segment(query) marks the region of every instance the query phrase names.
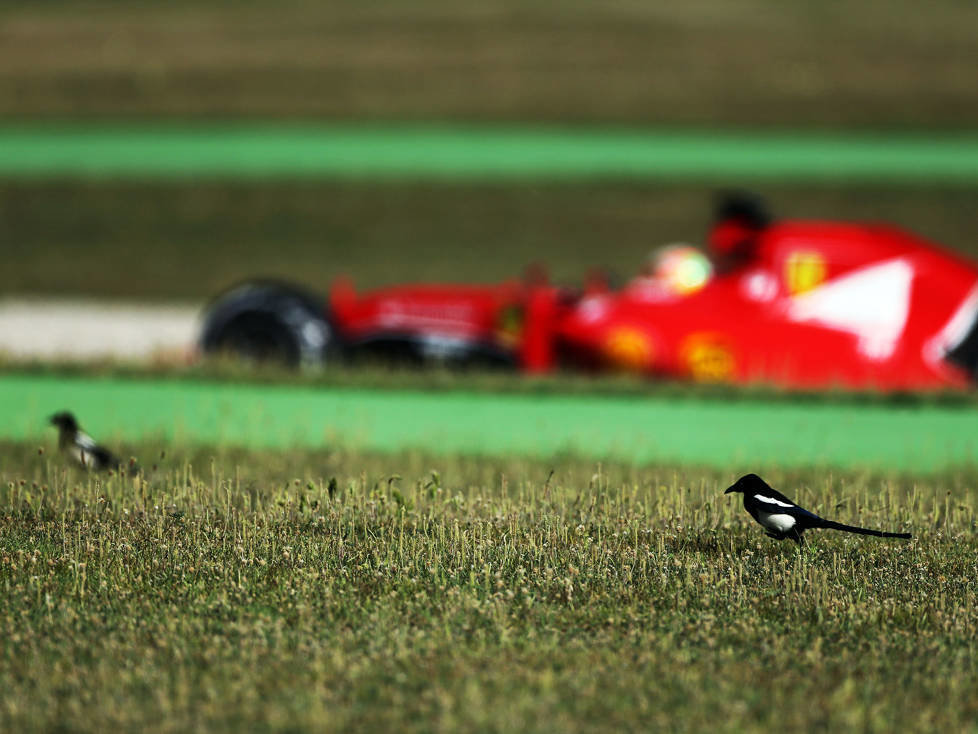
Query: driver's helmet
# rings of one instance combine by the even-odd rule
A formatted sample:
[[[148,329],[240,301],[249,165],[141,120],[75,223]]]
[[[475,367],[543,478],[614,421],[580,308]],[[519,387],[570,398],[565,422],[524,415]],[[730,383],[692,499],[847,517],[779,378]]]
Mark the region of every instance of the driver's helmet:
[[[708,246],[721,272],[743,266],[755,258],[759,235],[770,225],[771,219],[762,200],[749,192],[728,192],[721,195],[717,203],[713,226],[708,237]]]
[[[647,258],[644,272],[647,277],[654,280],[668,291],[677,295],[687,295],[699,290],[710,280],[713,270],[710,259],[700,250],[690,245],[682,243],[674,243],[655,249]]]

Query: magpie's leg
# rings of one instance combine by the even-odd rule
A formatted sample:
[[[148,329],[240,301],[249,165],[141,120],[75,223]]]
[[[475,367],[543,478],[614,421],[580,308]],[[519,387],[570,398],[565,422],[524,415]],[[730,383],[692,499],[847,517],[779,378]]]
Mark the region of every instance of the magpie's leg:
[[[804,545],[803,538],[801,532],[797,528],[793,528],[787,536],[796,542],[800,547]]]
[[[780,541],[785,538],[784,534],[778,533],[771,531],[766,531],[767,536]]]

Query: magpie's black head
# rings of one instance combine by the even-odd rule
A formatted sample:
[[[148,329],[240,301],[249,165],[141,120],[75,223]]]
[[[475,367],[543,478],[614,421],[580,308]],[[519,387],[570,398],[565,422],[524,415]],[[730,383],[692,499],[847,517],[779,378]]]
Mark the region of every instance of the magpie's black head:
[[[727,489],[724,494],[753,492],[763,490],[769,486],[757,475],[752,473],[743,476]]]
[[[73,414],[67,411],[63,411],[55,414],[50,417],[50,423],[63,431],[76,432],[79,428],[78,424]]]

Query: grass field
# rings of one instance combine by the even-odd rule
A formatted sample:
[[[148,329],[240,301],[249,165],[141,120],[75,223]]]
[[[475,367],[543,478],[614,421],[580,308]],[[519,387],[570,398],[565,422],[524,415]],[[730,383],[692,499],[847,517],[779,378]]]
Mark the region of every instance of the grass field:
[[[914,531],[910,543],[815,532],[803,550],[767,539],[723,489],[735,477],[709,470],[563,461],[549,480],[549,465],[513,459],[466,460],[411,454],[383,457],[332,452],[265,453],[166,447],[154,443],[124,447],[145,465],[144,478],[89,478],[64,468],[47,443],[0,446],[0,584],[6,600],[0,615],[0,720],[8,730],[283,731],[634,731],[658,728],[681,731],[850,730],[971,731],[978,727],[976,484],[975,472],[922,479],[863,473],[769,472],[771,482],[810,508],[862,525]]]

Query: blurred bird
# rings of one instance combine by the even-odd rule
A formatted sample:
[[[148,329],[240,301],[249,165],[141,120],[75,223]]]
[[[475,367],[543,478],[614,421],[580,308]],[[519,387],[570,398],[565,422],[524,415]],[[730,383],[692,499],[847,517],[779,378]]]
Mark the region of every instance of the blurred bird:
[[[908,539],[912,537],[910,533],[897,533],[885,532],[847,525],[824,519],[800,507],[771,487],[756,474],[749,474],[742,477],[725,491],[725,494],[740,493],[744,495],[744,507],[753,518],[764,527],[768,536],[777,540],[790,538],[800,545],[803,543],[802,534],[805,530],[816,528],[834,529],[857,534]]]
[[[89,470],[98,471],[110,469],[119,469],[121,462],[113,453],[104,447],[97,444],[95,440],[81,429],[74,415],[66,411],[62,411],[51,416],[50,423],[59,429],[59,449],[70,457],[82,467]]]

